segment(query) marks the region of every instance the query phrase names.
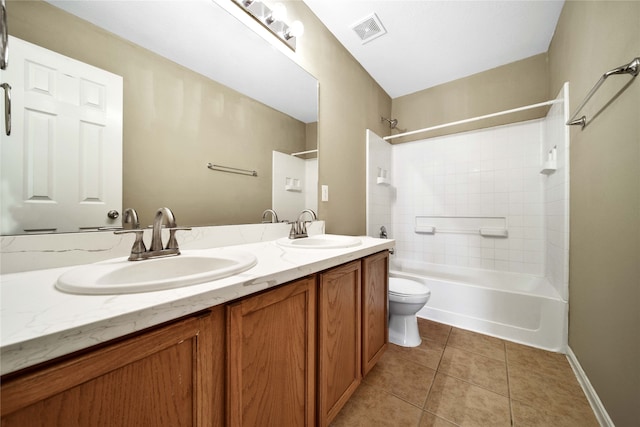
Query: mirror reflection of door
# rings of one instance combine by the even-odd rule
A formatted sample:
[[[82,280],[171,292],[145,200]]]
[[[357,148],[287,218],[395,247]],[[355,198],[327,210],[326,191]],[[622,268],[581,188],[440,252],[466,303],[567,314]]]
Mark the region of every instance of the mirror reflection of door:
[[[123,82],[121,77],[10,36],[9,43],[12,59],[7,69],[2,71],[1,80],[11,85],[11,109],[12,131],[9,137],[2,129],[1,154],[1,234],[5,235],[29,232],[58,232],[86,230],[118,225],[121,220],[107,216],[110,210],[122,211],[122,118]],[[2,102],[3,117],[5,107]]]

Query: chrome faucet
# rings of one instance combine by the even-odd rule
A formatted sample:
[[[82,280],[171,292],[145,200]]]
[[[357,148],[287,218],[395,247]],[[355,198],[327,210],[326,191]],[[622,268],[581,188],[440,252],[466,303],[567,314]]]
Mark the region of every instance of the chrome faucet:
[[[129,223],[131,224],[131,229],[139,229],[140,227],[139,219],[136,210],[132,208],[127,208],[124,212],[122,218],[122,228],[126,230],[126,224]]]
[[[148,251],[144,245],[143,236],[144,230],[139,228],[139,223],[137,220],[137,213],[132,209],[127,209],[122,222],[129,221],[133,224],[138,224],[136,228],[129,230],[115,231],[114,234],[120,234],[135,233],[136,237],[129,258],[130,261],[136,261],[154,258],[179,255],[180,253],[176,237],[175,232],[179,230],[191,230],[191,227],[177,227],[174,215],[169,208],[164,207],[157,210],[153,224],[151,245]],[[162,241],[162,229],[165,221],[169,232],[169,239],[165,247]]]
[[[385,226],[384,225],[380,227],[380,232],[379,237],[382,239],[387,239],[388,237],[387,231]],[[395,249],[394,248],[390,248],[389,251],[390,254],[394,254],[395,253]]]
[[[179,254],[178,246],[175,240],[175,233],[176,223],[175,218],[172,212],[169,208],[164,207],[158,209],[155,215],[153,223],[152,236],[150,251],[155,252],[162,251],[166,248],[163,245],[161,232],[163,223],[166,220],[167,227],[170,231],[170,237],[166,249],[176,249],[177,251],[176,255]]]
[[[307,222],[311,222],[317,220],[317,215],[313,210],[309,209],[304,209],[299,215],[296,221],[291,223],[291,229],[289,235],[289,239],[294,239],[308,237],[307,230]],[[305,214],[309,214],[312,218],[311,221],[304,221]]]
[[[262,214],[262,223],[278,223],[278,218],[276,212],[272,209],[266,209]],[[266,219],[269,214],[271,217],[271,221],[266,220]]]

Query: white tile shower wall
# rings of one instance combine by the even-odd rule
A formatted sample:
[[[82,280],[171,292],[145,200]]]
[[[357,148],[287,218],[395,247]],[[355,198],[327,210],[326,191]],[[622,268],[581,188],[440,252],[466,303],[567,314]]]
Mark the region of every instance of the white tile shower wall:
[[[569,217],[569,129],[565,124],[568,115],[566,102],[552,105],[543,124],[543,159],[547,152],[555,147],[557,151],[557,170],[545,177],[545,228],[546,238],[545,251],[546,255],[545,264],[545,275],[563,298],[568,301]],[[566,83],[556,99],[560,100],[568,99],[568,83]]]
[[[393,238],[393,225],[391,219],[391,205],[393,200],[394,188],[394,177],[391,171],[391,155],[392,145],[387,142],[370,130],[367,130],[367,164],[366,171],[367,219],[367,235],[374,237],[379,237],[380,231],[380,227],[384,225],[390,238]],[[389,185],[377,184],[378,172],[379,168],[389,171]]]
[[[544,275],[544,214],[543,177],[540,173],[542,119],[396,145],[392,146],[392,170],[397,193],[396,200],[392,205],[392,216],[398,257],[427,262]],[[416,215],[451,216],[498,216],[507,218],[509,238],[487,238],[476,234],[438,233],[434,235],[418,234],[413,231]]]
[[[306,181],[305,160],[280,152],[272,151],[272,204],[271,208],[276,211],[279,220],[283,220],[294,221],[302,210],[305,209],[306,195]],[[301,188],[297,191],[290,191],[286,190],[286,185],[289,180],[297,180]]]

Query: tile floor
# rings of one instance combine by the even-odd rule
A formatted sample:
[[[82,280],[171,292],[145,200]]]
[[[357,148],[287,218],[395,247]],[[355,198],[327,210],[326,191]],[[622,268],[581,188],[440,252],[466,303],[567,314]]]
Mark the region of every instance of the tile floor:
[[[347,426],[410,426],[414,427],[493,426],[587,427],[600,426],[565,356],[517,344],[419,318],[419,329],[424,342],[417,348],[405,348],[391,344],[379,362],[364,379],[355,393],[332,423],[332,427]]]

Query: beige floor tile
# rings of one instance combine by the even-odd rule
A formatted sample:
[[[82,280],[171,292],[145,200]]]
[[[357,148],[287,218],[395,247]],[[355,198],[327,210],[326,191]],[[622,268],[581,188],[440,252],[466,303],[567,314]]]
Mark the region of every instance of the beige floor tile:
[[[439,372],[436,376],[433,386],[429,394],[425,408],[428,411],[446,420],[462,426],[490,426],[495,427],[511,425],[509,401],[507,397],[499,395],[482,388]]]
[[[432,383],[436,371],[419,364],[403,358],[396,357],[390,352],[386,352],[377,364],[367,375],[364,379],[364,382],[375,386],[384,391],[392,394],[420,408],[424,407],[423,406]]]
[[[416,347],[404,347],[392,344],[389,345],[387,352],[394,353],[395,356],[413,361],[437,371],[444,349],[443,344],[423,338],[420,346]]]
[[[539,407],[535,408],[514,400],[512,404],[514,427],[546,427],[550,426],[557,427],[599,427],[599,424],[589,404],[576,407],[565,407],[555,411],[550,411],[547,409]]]
[[[450,333],[452,328],[451,326],[435,322],[425,319],[418,317],[418,324],[419,332],[422,337],[441,344],[444,346],[447,342]]]
[[[331,426],[375,426],[440,427],[473,426],[510,426],[512,418],[515,427],[598,427],[598,422],[564,355],[536,349],[419,318],[419,326],[423,342],[420,347],[408,348],[391,345],[378,363],[367,376]]]
[[[448,346],[444,352],[438,371],[443,373],[466,381],[507,397],[508,397],[508,390],[506,362],[490,358],[477,353],[473,353]]]
[[[589,405],[582,389],[574,377],[560,376],[548,376],[534,370],[517,366],[509,366],[508,371],[510,391],[510,398],[536,408],[543,408],[552,413],[563,413],[564,409],[572,407],[582,408]]]
[[[457,425],[452,423],[437,416],[429,412],[425,411],[423,414],[422,418],[418,427],[457,427]]]
[[[333,427],[369,427],[374,426],[387,427],[417,427],[423,412],[418,408],[390,394],[381,391],[380,388],[363,382],[330,425]]]
[[[505,348],[504,341],[497,338],[484,335],[478,333],[453,327],[447,345],[467,351],[476,353],[498,360],[505,361]]]
[[[517,366],[542,373],[549,376],[567,376],[575,377],[565,354],[551,352],[510,342],[505,342],[507,361],[508,366]]]

